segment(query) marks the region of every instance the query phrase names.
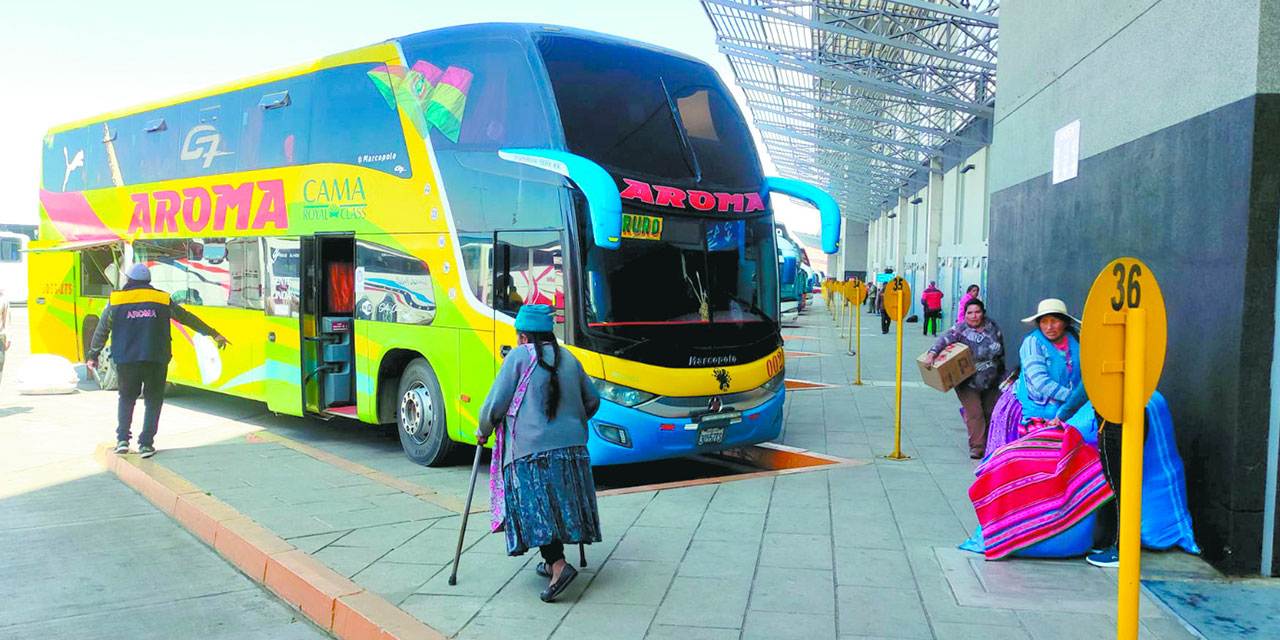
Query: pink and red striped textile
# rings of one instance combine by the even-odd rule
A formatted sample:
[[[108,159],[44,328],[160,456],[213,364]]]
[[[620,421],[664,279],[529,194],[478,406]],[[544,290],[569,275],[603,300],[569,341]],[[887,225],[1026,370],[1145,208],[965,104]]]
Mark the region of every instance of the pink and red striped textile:
[[[1106,481],[1097,451],[1086,444],[1075,429],[1061,425],[1043,428],[1002,447],[981,464],[976,471],[978,477],[968,491],[982,529],[987,559],[998,559],[1061,533],[1076,524],[1114,496]]]

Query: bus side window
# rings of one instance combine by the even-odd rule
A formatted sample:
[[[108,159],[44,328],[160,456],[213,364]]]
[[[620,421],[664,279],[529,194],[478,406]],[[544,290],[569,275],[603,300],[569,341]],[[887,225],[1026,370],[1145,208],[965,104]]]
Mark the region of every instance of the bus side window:
[[[120,256],[117,249],[111,246],[103,246],[83,250],[80,255],[81,269],[81,295],[92,297],[108,297],[115,288],[120,269]]]
[[[230,262],[230,254],[227,240],[220,238],[204,238],[186,241],[186,260],[181,262],[187,275],[187,282],[185,294],[187,304],[217,307],[231,306],[232,273],[233,267]]]
[[[399,115],[394,105],[389,105],[380,90],[380,85],[391,86],[385,66],[362,64],[325,69],[314,74],[312,93],[310,163],[336,163],[368,167],[404,178],[412,176]]]
[[[4,238],[0,240],[0,262],[21,262],[20,249],[21,246],[19,240],[15,238]]]
[[[177,177],[191,177],[236,172],[240,137],[240,106],[241,92],[233,91],[187,102],[179,106],[180,120],[178,132],[180,141]],[[133,179],[126,178],[131,184]]]
[[[435,294],[428,266],[421,260],[411,255],[367,242],[357,242],[356,293],[355,311],[357,319],[418,325],[429,325],[434,319],[436,311]]]
[[[554,308],[556,336],[564,340],[565,304],[563,281],[561,233],[556,231],[526,232],[498,232],[499,241],[494,251],[496,277],[494,285],[495,309],[513,318],[518,314],[520,307],[526,304],[540,304]]]
[[[312,77],[307,75],[261,85],[243,90],[241,99],[242,125],[238,169],[244,171],[295,165],[308,162]]]
[[[197,301],[199,294],[189,294],[188,272],[191,268],[186,263],[188,252],[187,245],[196,241],[172,239],[150,239],[134,241],[133,262],[145,264],[150,270],[152,276],[151,283],[154,288],[167,292],[178,304],[203,304]]]
[[[226,261],[229,274],[230,287],[228,297],[228,305],[232,307],[260,310],[264,308],[264,289],[261,271],[260,242],[258,238],[230,238],[226,244]]]
[[[493,234],[459,234],[459,240],[467,282],[475,298],[484,304],[492,307],[494,303],[492,296],[494,257]]]
[[[78,128],[50,135],[46,137],[42,155],[42,188],[51,192],[78,191],[86,188],[86,160],[93,129]]]
[[[263,282],[266,298],[265,304],[267,315],[278,317],[299,317],[300,301],[300,290],[301,257],[300,241],[296,238],[264,238],[263,258],[266,274]]]

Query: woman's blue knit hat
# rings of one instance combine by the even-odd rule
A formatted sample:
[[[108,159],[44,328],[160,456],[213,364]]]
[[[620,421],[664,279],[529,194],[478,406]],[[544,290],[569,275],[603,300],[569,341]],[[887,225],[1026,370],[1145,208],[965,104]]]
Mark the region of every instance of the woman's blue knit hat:
[[[552,332],[554,328],[553,308],[548,305],[539,304],[535,305],[525,305],[520,308],[515,323],[515,329],[519,332],[535,333],[544,332]]]

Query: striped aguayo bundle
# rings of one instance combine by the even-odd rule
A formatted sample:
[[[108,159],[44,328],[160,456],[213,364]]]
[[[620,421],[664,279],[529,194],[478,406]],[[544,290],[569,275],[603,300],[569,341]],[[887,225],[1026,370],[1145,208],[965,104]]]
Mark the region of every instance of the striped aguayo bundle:
[[[1055,426],[1036,431],[1001,448],[978,467],[976,480],[969,490],[984,536],[986,559],[998,559],[1063,532],[1079,522],[1112,497],[1113,492],[1106,482],[1097,452],[1083,442],[1081,435],[1074,428]]]

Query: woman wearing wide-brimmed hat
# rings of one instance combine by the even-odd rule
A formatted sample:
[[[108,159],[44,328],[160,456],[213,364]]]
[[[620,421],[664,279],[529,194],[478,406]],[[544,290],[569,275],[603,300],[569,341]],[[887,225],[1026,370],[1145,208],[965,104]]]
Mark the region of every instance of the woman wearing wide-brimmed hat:
[[[601,541],[599,517],[587,446],[587,420],[599,409],[599,394],[576,358],[555,342],[553,309],[547,305],[522,305],[515,322],[520,345],[508,354],[481,409],[476,437],[483,444],[497,429],[491,472],[491,507],[494,511],[493,530],[505,529],[508,555],[518,556],[537,546],[544,560],[535,570],[549,581],[540,598],[548,603],[560,595],[579,573],[564,557],[564,545]]]
[[[1040,301],[1036,313],[1022,321],[1036,327],[1023,341],[1019,351],[1021,374],[1018,384],[1018,397],[1022,407],[1024,421],[1037,419],[1052,423],[1069,419],[1086,400],[1080,369],[1078,331],[1079,320],[1070,315],[1064,302],[1054,297]]]

